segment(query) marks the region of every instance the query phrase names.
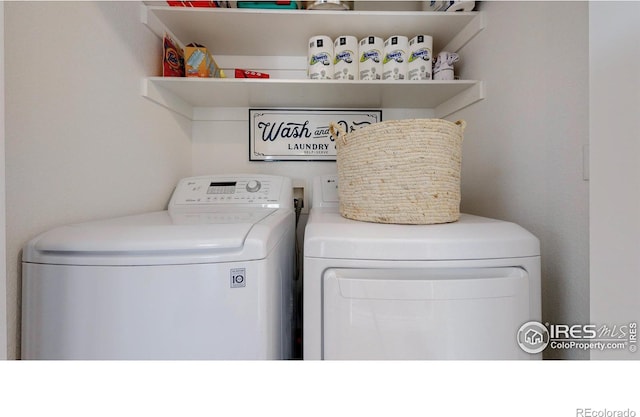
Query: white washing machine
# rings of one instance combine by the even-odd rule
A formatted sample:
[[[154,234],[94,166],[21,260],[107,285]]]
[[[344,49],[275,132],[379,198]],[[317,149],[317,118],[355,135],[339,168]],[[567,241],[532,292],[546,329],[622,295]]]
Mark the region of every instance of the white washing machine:
[[[525,353],[518,344],[518,330],[525,322],[541,319],[540,254],[538,239],[518,225],[503,221],[463,214],[458,222],[438,225],[397,225],[369,223],[345,219],[338,213],[337,176],[323,176],[314,180],[312,207],[305,231],[304,247],[303,322],[303,359],[538,359],[542,355]]]
[[[291,179],[282,177],[259,175],[224,175],[187,178],[180,181],[173,194],[167,211],[157,212],[59,227],[40,235],[29,242],[23,252],[22,359],[280,359],[292,357],[292,282],[294,270],[294,217]]]

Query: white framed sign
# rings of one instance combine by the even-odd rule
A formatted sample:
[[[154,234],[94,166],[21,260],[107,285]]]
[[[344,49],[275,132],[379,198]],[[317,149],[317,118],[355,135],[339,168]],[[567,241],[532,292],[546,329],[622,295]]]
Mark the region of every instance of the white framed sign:
[[[249,109],[249,160],[254,161],[336,161],[336,149],[334,140],[329,132],[329,126],[331,122],[339,123],[348,132],[375,123],[382,121],[382,110],[316,110],[284,109]]]

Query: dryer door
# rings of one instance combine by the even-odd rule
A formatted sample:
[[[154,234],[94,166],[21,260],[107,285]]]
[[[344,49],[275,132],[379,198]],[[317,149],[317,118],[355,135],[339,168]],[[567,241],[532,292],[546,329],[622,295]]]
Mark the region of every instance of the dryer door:
[[[529,320],[528,274],[524,269],[515,267],[496,268],[361,269],[328,269],[323,276],[323,359],[500,359],[531,358],[517,345],[517,332],[520,326]]]

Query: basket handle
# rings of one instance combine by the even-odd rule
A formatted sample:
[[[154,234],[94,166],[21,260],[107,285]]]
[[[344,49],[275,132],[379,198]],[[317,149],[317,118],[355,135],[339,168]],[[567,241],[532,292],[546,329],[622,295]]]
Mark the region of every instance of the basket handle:
[[[342,144],[346,144],[346,133],[343,127],[339,124],[335,122],[330,122],[329,129],[329,131],[334,140],[340,139],[342,142]]]
[[[457,120],[459,121],[453,122],[460,127],[462,133],[465,129],[467,124],[466,121],[462,120]]]

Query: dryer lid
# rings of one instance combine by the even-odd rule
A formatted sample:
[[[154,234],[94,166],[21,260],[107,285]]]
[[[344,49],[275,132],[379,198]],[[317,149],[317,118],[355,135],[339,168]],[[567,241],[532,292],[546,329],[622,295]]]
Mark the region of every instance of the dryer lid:
[[[381,224],[357,221],[344,218],[338,213],[337,208],[313,208],[306,227],[304,245],[305,257],[368,260],[453,260],[506,258],[540,256],[539,239],[518,225],[513,223],[466,214],[462,214],[459,221],[453,223],[432,225],[407,225]]]
[[[171,213],[164,211],[57,227],[40,235],[26,245],[23,255],[24,262],[91,264],[96,264],[96,258],[105,259],[107,264],[132,264],[131,260],[136,257],[161,259],[161,263],[174,263],[178,257],[190,257],[199,256],[209,258],[224,254],[240,257],[244,260],[264,258],[263,250],[245,248],[245,240],[255,225],[273,213],[277,209],[246,209],[201,213]]]

